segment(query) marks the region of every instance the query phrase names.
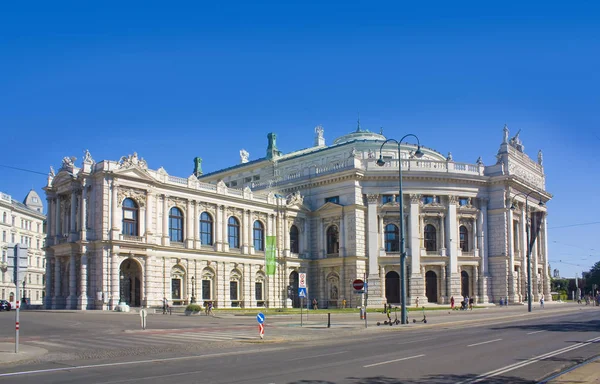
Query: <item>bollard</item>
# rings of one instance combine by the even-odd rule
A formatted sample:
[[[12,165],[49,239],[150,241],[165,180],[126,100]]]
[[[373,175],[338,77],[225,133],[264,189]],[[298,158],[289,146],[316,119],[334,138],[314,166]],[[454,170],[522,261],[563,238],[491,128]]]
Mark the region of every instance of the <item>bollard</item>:
[[[330,323],[331,325],[330,320],[330,313],[328,313],[328,319],[327,328],[330,328]]]

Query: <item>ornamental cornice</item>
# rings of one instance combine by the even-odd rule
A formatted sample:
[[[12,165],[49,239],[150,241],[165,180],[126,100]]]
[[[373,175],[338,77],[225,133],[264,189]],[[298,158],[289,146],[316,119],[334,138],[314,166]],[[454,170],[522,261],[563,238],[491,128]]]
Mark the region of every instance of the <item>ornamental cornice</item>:
[[[168,198],[168,202],[172,205],[182,208],[186,206],[187,204],[187,200],[179,197],[169,196]]]

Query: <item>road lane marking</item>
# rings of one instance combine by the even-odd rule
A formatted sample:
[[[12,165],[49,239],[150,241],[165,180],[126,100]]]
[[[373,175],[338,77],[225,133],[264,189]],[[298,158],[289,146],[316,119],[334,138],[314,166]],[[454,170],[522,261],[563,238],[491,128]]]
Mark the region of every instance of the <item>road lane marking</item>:
[[[471,347],[481,345],[490,343],[498,341],[500,341],[503,339],[493,339],[495,340],[491,340],[483,342],[467,345],[467,347]]]
[[[307,359],[316,358],[327,356],[329,356],[347,353],[350,351],[338,351],[340,352],[336,352],[327,354],[315,355],[298,358],[290,359],[286,361],[294,361]]]
[[[199,370],[197,371],[186,372],[180,373],[176,373],[164,375],[156,376],[156,375],[137,378],[128,379],[124,379],[116,381],[103,382],[99,382],[96,384],[113,384],[131,382],[145,380],[152,378],[153,379],[165,378],[169,378],[177,376],[189,375],[194,374],[200,373],[203,372]]]
[[[545,330],[539,330],[541,331],[536,331],[527,333],[527,335],[537,334],[538,333],[545,332]]]
[[[420,355],[412,356],[388,361],[376,363],[363,366],[363,368],[365,368],[382,365],[392,363],[406,360],[413,359],[425,356],[426,355],[422,354]]]
[[[437,339],[432,337],[432,338],[419,339],[417,340],[410,341],[398,343],[397,345],[402,345],[406,344],[417,343],[429,340],[435,339]]]
[[[230,352],[200,355],[194,355],[168,358],[141,360],[122,362],[74,366],[64,367],[58,368],[22,371],[7,373],[1,373],[0,378],[3,377],[20,376],[44,373],[60,372],[64,371],[79,370],[110,367],[149,364],[161,362],[179,361],[218,357],[229,356],[252,354],[277,351],[283,350],[286,348],[280,347],[267,349]]]
[[[600,341],[600,336],[583,342],[541,355],[519,362],[480,375],[473,379],[470,379],[457,384],[466,384],[482,382],[492,377],[506,373],[526,366],[548,358],[552,357],[577,349],[584,347],[596,342]]]

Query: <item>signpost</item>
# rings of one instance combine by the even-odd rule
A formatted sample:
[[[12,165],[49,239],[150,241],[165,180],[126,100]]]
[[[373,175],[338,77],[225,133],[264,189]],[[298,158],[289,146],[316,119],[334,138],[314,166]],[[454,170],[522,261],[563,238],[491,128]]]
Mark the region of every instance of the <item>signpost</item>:
[[[364,281],[360,279],[357,279],[353,281],[353,288],[358,291],[363,290],[364,286]]]
[[[260,311],[257,315],[257,321],[259,324],[259,335],[262,340],[264,337],[264,325],[265,315],[261,312]]]
[[[9,244],[7,255],[8,267],[13,269],[13,280],[16,287],[16,296],[15,300],[16,304],[15,325],[15,353],[18,353],[20,320],[20,289],[27,270],[28,263],[27,246],[20,244]]]
[[[302,301],[303,297],[306,301],[307,305],[307,321],[308,319],[308,296],[306,282],[306,273],[299,273],[298,295],[300,299],[301,317],[301,328],[303,325],[303,306]]]

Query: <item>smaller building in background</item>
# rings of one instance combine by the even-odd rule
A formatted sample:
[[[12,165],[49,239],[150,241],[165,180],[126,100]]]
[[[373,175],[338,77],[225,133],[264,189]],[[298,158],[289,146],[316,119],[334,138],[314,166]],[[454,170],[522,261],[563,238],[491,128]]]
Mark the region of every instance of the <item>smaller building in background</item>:
[[[0,192],[0,246],[2,254],[0,262],[0,298],[14,302],[16,289],[13,279],[13,271],[8,266],[8,261],[7,257],[9,244],[21,243],[27,246],[29,255],[28,268],[23,285],[19,287],[21,297],[27,299],[28,304],[39,305],[43,303],[44,294],[45,258],[44,244],[45,236],[45,221],[46,217],[43,212],[43,205],[39,195],[32,189],[26,196],[22,203],[14,199],[8,194]]]

